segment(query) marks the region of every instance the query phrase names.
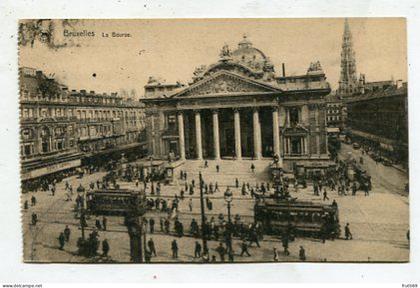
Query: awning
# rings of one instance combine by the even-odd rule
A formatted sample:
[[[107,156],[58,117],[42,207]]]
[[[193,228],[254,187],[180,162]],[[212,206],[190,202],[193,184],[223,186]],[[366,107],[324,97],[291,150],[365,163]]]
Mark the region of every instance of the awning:
[[[326,128],[327,132],[328,133],[340,133],[340,129],[336,127],[328,127]]]
[[[74,159],[76,160],[67,161],[60,163],[54,164],[44,167],[27,172],[22,173],[21,180],[26,180],[54,173],[59,171],[68,169],[80,166],[81,164],[81,160],[79,159]]]

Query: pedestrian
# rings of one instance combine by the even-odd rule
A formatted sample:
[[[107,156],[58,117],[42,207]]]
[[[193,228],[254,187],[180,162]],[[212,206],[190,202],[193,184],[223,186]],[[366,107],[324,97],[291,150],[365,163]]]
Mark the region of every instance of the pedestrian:
[[[101,230],[102,227],[99,219],[97,217],[95,220],[95,227],[99,230]]]
[[[151,261],[151,257],[152,255],[150,251],[148,250],[150,249],[145,249],[145,261],[146,263],[150,263]]]
[[[248,251],[248,243],[247,245],[246,240],[243,240],[241,244],[241,252],[240,256],[244,256],[242,255],[245,254],[249,257],[251,256],[249,252]]]
[[[216,257],[215,255],[212,255],[211,262],[213,263],[217,262]]]
[[[286,234],[284,234],[282,238],[282,244],[284,251],[283,251],[286,256],[290,255],[290,252],[288,250],[288,241],[289,243],[288,235]]]
[[[335,199],[333,199],[333,201],[331,205],[336,208],[338,208],[338,205]]]
[[[192,212],[193,206],[192,198],[189,199],[189,205],[188,203],[189,209],[189,211]]]
[[[177,257],[178,259],[178,246],[176,240],[174,239],[171,244],[172,256],[172,258],[176,259]]]
[[[217,246],[216,250],[218,253],[220,257],[220,261],[222,262],[226,262],[225,261],[226,248],[224,247],[222,242],[220,242],[218,248]]]
[[[220,192],[218,185],[218,181],[217,183],[216,181],[215,186],[214,192]]]
[[[234,255],[233,251],[229,250],[228,255],[229,262],[232,263],[234,262]]]
[[[155,246],[154,242],[152,238],[150,238],[147,244],[150,252],[152,254],[156,257],[157,255]]]
[[[31,201],[31,206],[35,206],[36,204],[36,197],[33,195],[32,194]]]
[[[255,166],[252,162],[251,166],[251,170],[254,174],[255,170]]]
[[[217,163],[216,168],[217,173],[219,173],[220,169],[220,167]]]
[[[62,250],[63,250],[63,248],[65,244],[65,236],[63,232],[61,232],[58,238],[59,244],[60,245],[59,249]]]
[[[349,223],[347,223],[345,227],[345,240],[351,240],[353,239],[352,234],[349,227]]]
[[[235,184],[236,188],[239,188],[239,181],[237,177],[235,180]]]
[[[276,248],[274,246],[273,248],[273,258],[274,262],[278,262],[279,261],[278,252]]]
[[[161,216],[160,218],[160,231],[163,232],[164,232],[164,220]]]
[[[105,257],[108,257],[108,253],[110,249],[109,243],[108,243],[107,239],[104,239],[102,242],[102,253],[103,251],[102,255]]]
[[[25,200],[24,205],[24,209],[27,210],[28,208],[28,202],[29,201]]]
[[[34,211],[31,216],[31,222],[34,227],[36,225],[38,221],[37,215]]]
[[[364,188],[365,196],[369,196],[369,187],[366,183],[364,186]]]
[[[149,226],[151,235],[152,234],[154,233],[154,228],[155,222],[154,218],[150,218],[149,221]],[[153,252],[152,250],[151,252]]]
[[[208,168],[208,162],[209,161],[205,160],[204,165],[205,168]]]
[[[164,222],[165,229],[165,233],[168,234],[169,234],[170,230],[170,223],[169,219],[166,218]]]
[[[70,232],[71,234],[70,228],[68,226],[67,224],[64,230],[65,241],[68,242],[69,242]]]
[[[355,196],[356,194],[357,189],[356,184],[357,183],[353,182],[352,189],[352,196]]]
[[[102,222],[102,227],[105,232],[107,229],[107,219],[104,215],[103,217]]]
[[[327,192],[326,188],[324,188],[323,197],[323,201],[328,200],[329,200],[328,195],[327,197]]]
[[[253,227],[250,232],[250,241],[249,246],[251,246],[254,241],[259,249],[260,247],[260,246],[257,233]]]
[[[304,250],[303,246],[300,246],[299,254],[299,258],[301,261],[305,261],[306,259],[305,248]]]
[[[197,241],[195,241],[194,257],[195,258],[199,258],[201,257],[201,253],[202,249],[201,244]]]

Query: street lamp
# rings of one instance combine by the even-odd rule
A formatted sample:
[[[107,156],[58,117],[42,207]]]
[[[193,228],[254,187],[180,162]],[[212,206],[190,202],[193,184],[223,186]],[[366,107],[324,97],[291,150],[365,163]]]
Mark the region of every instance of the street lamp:
[[[232,250],[232,240],[231,233],[232,229],[231,214],[231,203],[233,199],[233,196],[231,191],[229,187],[228,187],[225,192],[224,195],[224,199],[227,204],[228,214],[228,243],[229,253],[233,253]]]
[[[204,228],[206,225],[206,220],[204,204],[204,201],[203,184],[201,180],[199,184],[200,192],[200,201],[201,227],[202,233],[201,231],[203,247],[203,251],[207,252],[208,251],[207,242],[207,238],[206,240],[207,235],[205,235],[205,231],[207,233]]]

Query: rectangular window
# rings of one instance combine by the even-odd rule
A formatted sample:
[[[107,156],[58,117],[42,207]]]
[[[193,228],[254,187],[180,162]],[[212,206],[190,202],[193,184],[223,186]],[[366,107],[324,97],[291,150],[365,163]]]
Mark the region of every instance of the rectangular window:
[[[24,155],[27,156],[31,155],[31,144],[25,144],[24,147]]]

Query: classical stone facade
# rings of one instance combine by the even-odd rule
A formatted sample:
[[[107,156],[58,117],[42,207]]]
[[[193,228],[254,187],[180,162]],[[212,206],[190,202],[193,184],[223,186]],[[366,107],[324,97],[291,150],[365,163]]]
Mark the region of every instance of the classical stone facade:
[[[196,69],[191,83],[187,86],[178,83],[171,85],[163,83],[151,78],[145,88],[146,124],[149,151],[154,157],[165,159],[171,154],[180,159],[253,159],[270,158],[277,154],[285,170],[303,167],[316,169],[329,164],[327,146],[325,108],[325,103],[322,98],[331,91],[319,62],[312,62],[306,74],[299,76],[276,76],[273,65],[265,54],[254,47],[245,36],[235,51],[231,52],[226,44],[222,49],[219,61],[207,67],[202,65]]]

